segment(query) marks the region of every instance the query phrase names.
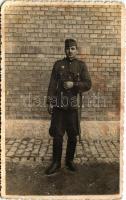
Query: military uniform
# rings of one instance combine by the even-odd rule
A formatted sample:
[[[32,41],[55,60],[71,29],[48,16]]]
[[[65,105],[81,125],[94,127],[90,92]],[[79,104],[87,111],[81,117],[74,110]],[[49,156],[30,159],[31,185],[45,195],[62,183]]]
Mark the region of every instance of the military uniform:
[[[78,134],[78,130],[76,126],[76,115],[73,113],[76,113],[78,107],[77,102],[77,94],[81,92],[84,92],[90,89],[91,85],[91,80],[85,63],[77,59],[72,60],[72,61],[67,58],[62,59],[64,60],[60,60],[55,63],[53,67],[47,95],[47,102],[48,104],[52,104],[54,108],[52,116],[50,131],[50,136],[55,136],[55,134],[60,134],[61,130],[57,132],[58,126],[61,126],[62,123],[64,123],[60,118],[59,113],[66,113],[71,112],[71,119],[75,118],[75,119],[72,123],[74,127],[74,133],[75,131],[77,136]],[[63,86],[63,82],[68,80],[74,82],[74,87],[70,89],[66,90]]]
[[[67,146],[66,153],[66,162],[68,161],[72,161],[74,158],[75,148],[76,150],[77,137],[76,137],[79,133],[78,110],[78,106],[77,97],[78,93],[81,93],[87,91],[91,88],[91,80],[85,62],[83,62],[75,58],[71,60],[67,57],[65,59],[59,60],[54,64],[52,72],[48,89],[47,98],[47,104],[51,104],[53,106],[53,110],[51,118],[51,124],[49,130],[50,135],[53,137],[53,160],[54,164],[56,162],[60,163],[61,161],[62,150],[63,138],[64,133],[66,132],[68,136]],[[63,85],[65,81],[72,81],[73,83],[73,87],[69,89],[65,89]]]

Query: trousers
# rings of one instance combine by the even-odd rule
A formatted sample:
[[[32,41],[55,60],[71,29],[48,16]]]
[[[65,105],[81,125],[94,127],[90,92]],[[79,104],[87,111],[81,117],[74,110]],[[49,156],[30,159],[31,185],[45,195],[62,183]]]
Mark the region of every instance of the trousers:
[[[51,126],[50,124],[49,132],[50,136],[54,137],[60,135],[62,135],[63,136],[66,131],[69,137],[75,137],[75,135],[79,135],[79,131],[78,126],[79,128],[78,119],[78,111],[76,109],[70,110],[71,109],[65,110],[57,108],[54,108],[53,111],[51,119]]]
[[[68,138],[67,142],[66,157],[66,161],[72,161],[74,158],[74,156],[76,148],[78,131],[77,110],[67,110],[55,109],[52,115],[51,124],[49,131],[50,134],[53,138],[53,161],[56,162],[60,162],[61,160],[62,153],[63,137],[66,131]]]

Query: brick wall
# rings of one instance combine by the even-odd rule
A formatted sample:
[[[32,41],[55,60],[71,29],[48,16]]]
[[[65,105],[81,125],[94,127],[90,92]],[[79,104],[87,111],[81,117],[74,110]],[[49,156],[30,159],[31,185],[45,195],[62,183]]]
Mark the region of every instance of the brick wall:
[[[6,118],[10,119],[13,118],[46,118],[48,116],[44,102],[44,97],[46,94],[52,67],[55,61],[64,57],[64,39],[71,37],[78,41],[79,49],[79,53],[78,58],[86,62],[92,79],[92,89],[84,94],[83,98],[84,106],[82,116],[87,120],[119,120],[120,104],[120,83],[121,61],[121,5],[93,5],[50,6],[33,6],[33,3],[27,6],[23,5],[18,5],[6,6],[4,10],[4,15],[5,19],[4,23],[5,31],[5,58],[6,100]]]

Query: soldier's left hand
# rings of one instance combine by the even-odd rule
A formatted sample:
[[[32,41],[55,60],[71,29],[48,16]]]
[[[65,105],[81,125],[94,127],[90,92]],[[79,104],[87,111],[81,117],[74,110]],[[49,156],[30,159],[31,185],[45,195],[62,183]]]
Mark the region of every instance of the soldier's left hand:
[[[68,81],[64,82],[64,88],[67,89],[71,89],[73,87],[74,83],[71,81]]]
[[[53,106],[49,104],[47,108],[49,114],[51,115],[53,111]]]

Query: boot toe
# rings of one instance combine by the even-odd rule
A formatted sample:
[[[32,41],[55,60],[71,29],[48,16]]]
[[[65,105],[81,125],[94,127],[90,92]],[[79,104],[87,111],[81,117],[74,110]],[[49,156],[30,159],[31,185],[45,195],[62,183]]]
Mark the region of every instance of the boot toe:
[[[68,169],[73,172],[77,171],[77,169],[76,165],[72,162],[66,162],[66,165],[67,169]]]
[[[61,167],[61,164],[59,163],[52,163],[47,169],[45,172],[46,175],[50,175],[58,172]]]

